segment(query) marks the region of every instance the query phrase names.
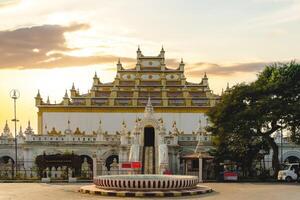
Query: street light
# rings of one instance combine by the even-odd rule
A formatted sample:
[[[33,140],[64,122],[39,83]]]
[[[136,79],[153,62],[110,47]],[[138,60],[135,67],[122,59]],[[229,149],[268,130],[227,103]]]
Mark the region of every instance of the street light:
[[[20,94],[18,90],[14,89],[10,91],[10,96],[14,101],[14,119],[11,120],[14,122],[15,128],[15,135],[14,133],[15,139],[14,138],[15,146],[15,170],[16,172],[15,177],[17,174],[17,163],[18,165],[17,160],[17,122],[20,120],[17,120],[16,115],[16,101],[20,96]]]

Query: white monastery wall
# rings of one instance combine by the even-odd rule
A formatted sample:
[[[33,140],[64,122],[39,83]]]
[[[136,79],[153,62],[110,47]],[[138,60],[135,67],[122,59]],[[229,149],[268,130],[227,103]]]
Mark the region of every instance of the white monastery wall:
[[[77,112],[44,112],[42,118],[43,116],[43,135],[45,130],[44,128],[46,124],[49,132],[54,126],[57,131],[64,131],[67,127],[67,121],[70,120],[70,127],[73,132],[77,127],[81,130],[79,131],[84,131],[88,134],[92,134],[92,132],[97,130],[99,126],[99,120],[103,121],[102,122],[102,131],[108,131],[109,134],[113,134],[117,131],[121,130],[122,121],[124,120],[126,124],[129,131],[133,130],[135,123],[136,118],[143,118],[143,113],[99,113]],[[181,131],[184,131],[185,134],[190,134],[198,129],[199,125],[199,118],[201,121],[202,126],[206,126],[206,117],[204,113],[154,113],[155,117],[159,118],[163,118],[164,124],[167,131],[170,131],[172,128],[173,121],[176,121],[177,128]]]

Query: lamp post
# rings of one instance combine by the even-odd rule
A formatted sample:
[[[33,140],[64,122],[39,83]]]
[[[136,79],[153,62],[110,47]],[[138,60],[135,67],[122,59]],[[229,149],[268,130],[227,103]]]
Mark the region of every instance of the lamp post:
[[[281,133],[280,142],[281,148],[280,146],[281,154],[281,165],[283,162],[283,135],[282,124],[282,120],[281,123]]]
[[[14,89],[10,91],[10,97],[13,99],[14,103],[14,119],[11,120],[14,122],[15,130],[15,135],[14,133],[15,139],[14,138],[15,146],[15,177],[17,174],[17,169],[18,171],[17,167],[18,163],[17,158],[18,160],[17,155],[17,123],[18,121],[16,117],[16,100],[19,98],[20,94],[18,90]]]

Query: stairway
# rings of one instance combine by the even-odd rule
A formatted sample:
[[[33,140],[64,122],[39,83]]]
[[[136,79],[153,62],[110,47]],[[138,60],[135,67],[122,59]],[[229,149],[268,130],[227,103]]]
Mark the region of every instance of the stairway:
[[[154,174],[154,147],[152,146],[144,146],[143,149],[143,160],[142,158],[143,162],[143,173],[146,174]]]

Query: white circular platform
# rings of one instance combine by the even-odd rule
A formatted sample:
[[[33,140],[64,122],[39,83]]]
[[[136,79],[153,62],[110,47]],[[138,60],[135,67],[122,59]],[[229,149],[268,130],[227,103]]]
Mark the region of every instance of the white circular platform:
[[[194,176],[169,175],[110,175],[108,176],[99,176],[94,178],[94,183],[98,189],[104,189],[120,190],[135,191],[143,191],[164,190],[180,190],[191,189],[196,187],[198,183],[198,177]]]

